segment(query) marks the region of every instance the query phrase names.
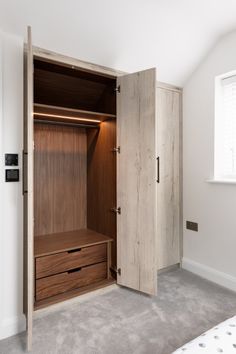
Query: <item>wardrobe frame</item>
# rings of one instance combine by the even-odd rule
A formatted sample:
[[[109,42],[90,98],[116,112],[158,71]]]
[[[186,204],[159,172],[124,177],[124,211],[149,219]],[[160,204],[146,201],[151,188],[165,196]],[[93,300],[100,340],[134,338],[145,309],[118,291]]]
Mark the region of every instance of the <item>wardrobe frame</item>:
[[[164,211],[164,219],[161,218],[162,230],[164,230],[163,234],[158,226],[157,232],[158,238],[158,274],[182,266],[183,250],[183,157],[183,106],[182,102],[183,98],[183,89],[177,86],[158,81],[157,84],[157,98],[158,96],[157,108],[158,112],[161,104],[168,112],[164,112],[163,117],[159,117],[160,111],[157,115],[157,131],[160,136],[160,141],[157,137],[157,151],[161,161],[160,164],[162,168],[160,175],[160,182],[157,189],[157,198],[159,203],[159,197],[162,201],[162,205],[158,204],[157,211],[157,215]],[[163,146],[161,146],[163,142],[163,134],[159,132],[159,126],[160,122],[164,117],[162,128],[167,126],[173,120],[171,125],[169,135],[166,129],[164,133],[165,139],[172,147],[172,154],[177,157],[177,163],[173,164],[173,157],[167,154],[163,154]],[[166,106],[162,100],[163,94],[165,98],[171,99]],[[165,192],[171,187],[171,195]],[[178,94],[178,103],[173,99]],[[178,140],[177,144],[178,149],[176,149],[176,137]],[[170,178],[172,179],[170,187]],[[178,131],[177,128],[177,121],[178,123]],[[171,198],[171,206],[170,203],[170,196]]]
[[[153,74],[155,70],[151,69],[146,71],[128,75],[126,73],[59,54],[37,47],[32,46],[31,28],[28,28],[28,43],[25,47],[25,98],[24,130],[25,134],[23,158],[24,164],[23,168],[24,174],[23,183],[24,205],[24,230],[25,240],[24,244],[26,277],[24,283],[25,294],[24,297],[24,311],[26,315],[27,331],[27,347],[30,351],[32,347],[32,340],[33,318],[34,306],[33,302],[34,296],[34,264],[33,245],[34,241],[33,226],[33,177],[32,168],[28,168],[33,165],[33,104],[33,58],[37,58],[47,61],[52,61],[69,67],[76,68],[96,74],[107,76],[117,79],[117,91],[120,84],[125,84],[126,76],[130,76],[124,97],[131,97],[133,94],[133,89],[137,88],[138,96],[134,103],[134,109],[139,107],[140,101],[140,97],[144,96],[143,104],[145,111],[138,114],[140,119],[140,114],[144,114],[150,127],[155,124],[155,120],[148,121],[150,115],[155,118],[156,82],[156,78]],[[122,278],[117,283],[134,289],[140,291],[155,295],[157,291],[157,270],[156,225],[156,182],[157,178],[156,157],[156,145],[155,147],[155,156],[152,156],[149,166],[152,166],[151,180],[152,188],[142,190],[141,200],[145,202],[145,198],[149,191],[152,201],[152,217],[148,232],[149,238],[145,243],[143,250],[143,254],[139,252],[142,242],[142,235],[141,239],[134,240],[140,264],[147,264],[147,268],[149,267],[150,272],[141,273],[139,268],[135,275],[133,268],[127,276]],[[121,113],[126,114],[129,112],[129,104],[119,105],[117,101],[117,108]],[[152,88],[152,97],[153,101],[148,101],[145,94],[151,82]],[[129,270],[130,264],[123,259],[124,269]],[[140,204],[139,213],[146,212],[144,207]],[[126,208],[129,215],[132,214],[131,205]],[[130,204],[126,197],[122,196],[124,203]],[[150,156],[142,156],[143,161],[146,159],[150,160]],[[152,112],[146,113],[151,105],[152,107]],[[148,144],[148,135],[143,140]],[[138,139],[136,138],[132,143],[138,144]],[[142,220],[145,215],[139,214]],[[137,229],[139,234],[144,231]],[[143,129],[145,134],[145,126],[143,123]],[[123,141],[126,141],[123,133]],[[120,270],[116,270],[120,276]]]

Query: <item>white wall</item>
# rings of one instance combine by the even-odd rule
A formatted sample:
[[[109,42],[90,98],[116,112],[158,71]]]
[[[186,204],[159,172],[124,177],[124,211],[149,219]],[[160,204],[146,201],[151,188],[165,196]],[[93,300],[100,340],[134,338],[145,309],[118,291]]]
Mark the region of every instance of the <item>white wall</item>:
[[[236,290],[236,185],[214,184],[207,183],[206,179],[213,177],[214,160],[214,81],[216,76],[236,69],[236,32],[233,32],[222,39],[190,78],[184,88],[184,112],[183,133],[184,139],[183,143],[184,149],[183,159],[184,169],[184,224],[187,220],[199,222],[199,233],[184,229],[184,253],[183,266],[188,269],[212,280]]]
[[[184,89],[184,220],[191,220],[199,222],[199,233],[184,230],[184,266],[189,269],[219,282],[236,290],[236,258],[235,254],[236,246],[236,186],[224,185],[211,185],[204,181],[213,174],[213,141],[214,119],[214,76],[236,69],[236,33],[232,33],[223,39],[189,80]],[[0,339],[16,333],[24,328],[23,305],[23,246],[22,223],[22,206],[21,183],[4,183],[4,166],[3,153],[8,152],[18,152],[20,157],[22,149],[23,89],[23,38],[8,35],[0,32],[0,74],[1,78],[0,83],[0,243]],[[91,61],[100,62],[94,51]],[[21,160],[19,164],[21,170]]]
[[[188,77],[198,65],[199,61],[216,42],[222,34],[227,33],[235,28],[236,20],[236,0],[182,0],[178,1],[170,0],[98,0],[42,0],[38,1],[28,0],[0,0],[0,22],[2,30],[22,36],[26,35],[26,25],[32,25],[33,41],[35,45],[99,64],[130,72],[136,71],[151,67],[158,67],[158,80],[182,86]]]
[[[21,181],[13,183],[5,183],[5,178],[4,153],[18,153],[20,158],[19,165],[21,171],[21,160],[23,128],[23,42],[20,38],[2,33],[0,31],[0,339],[14,334],[24,328],[25,323],[23,313],[23,254],[22,197]]]

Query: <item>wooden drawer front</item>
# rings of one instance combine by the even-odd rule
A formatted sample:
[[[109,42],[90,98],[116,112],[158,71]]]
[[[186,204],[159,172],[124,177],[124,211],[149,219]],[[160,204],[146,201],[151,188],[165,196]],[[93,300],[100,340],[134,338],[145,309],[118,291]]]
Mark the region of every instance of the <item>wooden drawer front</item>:
[[[70,271],[40,279],[36,280],[36,301],[37,301],[71,290],[86,286],[99,281],[103,280],[107,278],[107,262],[103,262],[98,264],[82,268],[76,271]]]
[[[103,244],[97,245],[79,249],[80,250],[75,250],[51,255],[42,257],[36,258],[36,280],[43,277],[60,273],[73,269],[93,264],[102,262],[107,261],[107,244],[105,243]]]

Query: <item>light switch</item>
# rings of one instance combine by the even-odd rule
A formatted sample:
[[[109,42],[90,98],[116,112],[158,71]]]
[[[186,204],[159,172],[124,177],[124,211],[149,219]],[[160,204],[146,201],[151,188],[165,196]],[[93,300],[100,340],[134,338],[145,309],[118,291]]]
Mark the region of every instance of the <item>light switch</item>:
[[[14,154],[6,153],[5,156],[5,166],[18,166],[18,154]]]
[[[5,172],[5,181],[8,182],[18,182],[19,180],[19,169],[6,169]]]

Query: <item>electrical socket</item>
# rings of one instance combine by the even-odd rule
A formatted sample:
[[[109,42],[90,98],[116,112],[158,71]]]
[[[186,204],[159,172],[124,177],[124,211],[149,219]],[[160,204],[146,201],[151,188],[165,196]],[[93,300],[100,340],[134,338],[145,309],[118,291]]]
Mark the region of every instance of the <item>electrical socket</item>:
[[[186,221],[186,228],[190,230],[198,232],[198,223],[190,221]]]

